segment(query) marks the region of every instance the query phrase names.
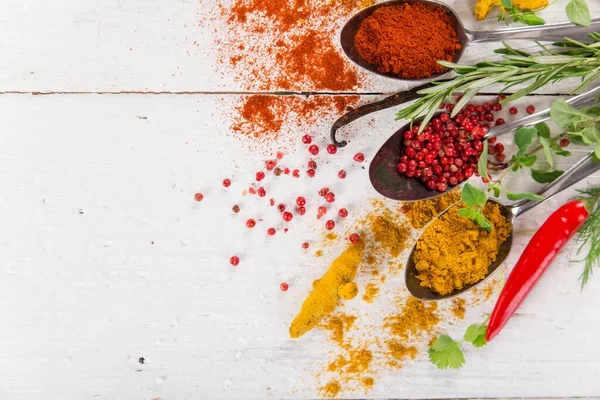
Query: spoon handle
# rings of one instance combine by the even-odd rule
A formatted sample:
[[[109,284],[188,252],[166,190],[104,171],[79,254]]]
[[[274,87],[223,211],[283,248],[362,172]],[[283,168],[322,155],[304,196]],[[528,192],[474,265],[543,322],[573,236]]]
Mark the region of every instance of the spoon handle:
[[[600,30],[600,18],[594,18],[588,27],[578,26],[571,23],[565,23],[504,29],[493,31],[474,31],[466,29],[465,30],[471,43],[490,42],[522,39],[544,41],[559,41],[567,37],[578,40],[585,40],[589,34]]]
[[[524,200],[512,206],[513,214],[515,218],[547,200],[570,186],[583,180],[596,171],[600,170],[600,162],[594,159],[594,153],[592,150],[582,159],[575,164],[559,177],[552,182],[544,186],[537,194],[544,196],[544,200]]]
[[[523,126],[527,126],[546,121],[550,119],[550,108],[548,108],[518,119],[512,122],[491,128],[485,138],[487,139],[499,136],[516,131],[519,128]],[[596,97],[600,92],[600,85],[583,93],[573,97],[568,98],[565,102],[576,108],[582,107],[594,103]]]

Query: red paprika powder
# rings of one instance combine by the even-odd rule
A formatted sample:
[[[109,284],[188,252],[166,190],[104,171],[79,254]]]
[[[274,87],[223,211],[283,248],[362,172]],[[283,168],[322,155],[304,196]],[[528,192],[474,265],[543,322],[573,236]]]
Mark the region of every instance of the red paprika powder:
[[[457,34],[450,19],[443,8],[416,3],[411,4],[407,3],[399,5],[380,8],[363,21],[355,37],[355,46],[361,57],[372,64],[382,73],[390,73],[403,78],[426,78],[444,69],[436,61],[441,60],[451,61],[456,51],[461,48]]]

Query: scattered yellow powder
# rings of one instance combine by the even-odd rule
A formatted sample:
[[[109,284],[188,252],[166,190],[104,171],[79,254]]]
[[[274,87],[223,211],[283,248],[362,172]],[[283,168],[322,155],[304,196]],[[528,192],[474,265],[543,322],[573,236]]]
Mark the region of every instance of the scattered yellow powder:
[[[330,241],[336,240],[338,237],[338,235],[333,232],[331,232],[326,235],[326,239]]]
[[[417,243],[414,253],[415,268],[418,272],[417,277],[421,282],[421,286],[429,288],[433,291],[443,295],[480,281],[488,274],[488,268],[496,259],[499,247],[509,236],[513,225],[501,214],[499,204],[488,202],[484,208],[483,213],[493,226],[493,230],[489,233],[470,219],[460,216],[457,212],[461,205],[453,207],[430,225],[425,231]]]
[[[344,313],[340,313],[335,315],[330,316],[321,326],[325,329],[330,331],[330,338],[337,344],[341,347],[344,347],[344,338],[345,334],[353,325],[357,318],[356,316],[348,315]]]
[[[382,215],[378,215],[371,219],[370,222],[369,227],[374,237],[375,242],[379,245],[381,249],[387,251],[393,258],[398,257],[401,252],[405,248],[406,242],[410,234],[409,230],[406,226],[402,226],[391,217],[391,212],[387,209]]]
[[[346,355],[339,355],[336,360],[335,360],[329,364],[327,369],[331,372],[336,371],[342,371],[349,374],[358,374],[367,371],[373,358],[372,351],[365,349],[352,349],[347,352]]]
[[[383,275],[380,277],[380,281],[381,283],[385,283],[386,279],[386,277],[387,276]]]
[[[486,18],[486,17],[493,7],[496,6],[501,7],[501,0],[477,0],[474,11],[477,20],[480,21]],[[548,0],[512,0],[512,6],[517,7],[520,9],[526,9],[535,10],[546,7],[549,4]]]
[[[321,250],[319,250],[315,252],[315,256],[317,257],[321,257],[323,255],[323,251]]]
[[[363,300],[367,302],[368,303],[372,303],[374,299],[379,292],[379,288],[374,284],[372,283],[368,283],[365,288],[365,292],[363,296],[362,295]]]
[[[436,198],[428,200],[418,201],[410,203],[404,203],[404,207],[408,206],[409,208],[406,216],[414,228],[422,228],[434,218],[438,216],[443,211],[459,200],[461,195],[459,190],[456,189]]]
[[[337,380],[333,380],[329,382],[324,386],[320,388],[320,392],[325,398],[332,399],[336,398],[340,391],[341,391],[341,386],[340,384]]]
[[[451,309],[453,315],[460,319],[464,319],[465,314],[466,310],[465,306],[466,302],[463,298],[458,298],[453,301],[453,303]]]
[[[440,319],[436,312],[437,306],[437,302],[424,302],[414,297],[408,297],[404,306],[399,314],[388,316],[384,326],[389,329],[394,336],[406,341],[412,336],[416,335],[422,332],[428,333],[439,323]]]
[[[403,366],[399,362],[403,360],[408,357],[411,359],[415,359],[417,352],[416,347],[412,346],[406,346],[402,344],[396,340],[388,340],[386,343],[389,351],[389,355],[394,360],[388,361],[388,365],[400,368]]]
[[[368,254],[366,258],[366,263],[369,265],[375,265],[377,261],[376,257],[372,254]]]

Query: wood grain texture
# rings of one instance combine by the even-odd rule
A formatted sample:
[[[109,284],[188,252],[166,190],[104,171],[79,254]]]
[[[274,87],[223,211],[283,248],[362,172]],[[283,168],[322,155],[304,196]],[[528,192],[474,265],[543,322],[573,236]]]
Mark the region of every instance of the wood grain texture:
[[[315,398],[318,394],[314,376],[329,350],[322,331],[314,331],[298,340],[288,339],[287,328],[316,277],[322,274],[344,244],[335,244],[319,259],[300,250],[301,241],[319,241],[320,226],[302,223],[290,224],[290,232],[268,239],[264,233],[269,225],[281,226],[280,219],[267,208],[257,214],[258,198],[243,197],[240,193],[262,161],[247,152],[245,143],[227,133],[227,116],[218,112],[220,104],[238,102],[238,96],[98,96],[44,96],[0,95],[0,188],[0,248],[0,318],[3,322],[0,346],[0,398],[13,400],[104,399],[198,399]],[[428,363],[424,353],[401,370],[381,370],[371,398],[523,397],[592,396],[600,394],[600,349],[595,344],[600,322],[595,316],[600,305],[600,285],[595,275],[582,293],[577,280],[583,266],[569,262],[576,256],[574,242],[561,254],[502,334],[482,351],[467,351],[468,364],[460,371],[438,371]],[[352,129],[353,140],[347,148],[323,162],[315,181],[306,186],[290,179],[266,187],[278,201],[290,202],[300,193],[313,205],[317,188],[330,183],[341,166],[350,172],[343,188],[336,183],[337,203],[346,205],[353,215],[366,208],[365,199],[377,196],[368,183],[367,172],[349,161],[358,149],[370,159],[380,143],[398,127],[391,112],[381,112],[369,121],[357,121]],[[535,229],[559,204],[574,195],[571,189],[518,219],[515,229]],[[465,321],[446,328],[455,336],[492,309],[492,300],[470,307]],[[521,232],[506,265],[513,266],[530,235]],[[287,165],[303,165],[307,156],[303,152],[285,156]],[[324,142],[330,120],[313,127],[320,144]],[[252,231],[243,226],[247,216],[265,219]],[[240,267],[230,267],[227,259],[235,253],[241,257]],[[233,185],[227,191],[219,184],[224,177],[232,177]],[[205,194],[204,202],[195,203],[192,196],[198,189]],[[600,185],[599,174],[578,185]],[[356,300],[357,311],[370,312],[369,304]],[[239,216],[230,212],[233,202],[243,207]],[[279,290],[281,280],[291,284],[286,294]],[[534,102],[540,108],[552,99],[540,98]],[[340,222],[336,229],[340,233],[349,226]],[[360,288],[367,282],[359,276]]]
[[[241,86],[232,79],[236,71],[226,69],[218,63],[219,48],[214,45],[214,32],[224,28],[221,20],[209,18],[216,14],[218,4],[227,4],[227,0],[214,1],[210,0],[77,0],[54,2],[39,0],[3,0],[0,4],[0,91],[49,92],[125,92],[130,91],[149,92],[239,92]],[[476,29],[498,29],[506,26],[495,21],[492,15],[483,23],[476,24],[472,12],[474,0],[449,0],[445,2],[453,7],[467,26]],[[362,92],[394,92],[406,89],[409,85],[386,78],[372,77],[357,91]],[[474,45],[465,52],[463,62],[475,62],[493,57],[492,51],[499,44],[489,43]],[[560,0],[540,13],[549,23],[567,21],[563,10],[568,0]],[[541,92],[550,93],[567,93],[577,85],[572,82],[545,87]],[[537,48],[534,43],[514,40],[511,45],[528,49]],[[594,15],[600,13],[600,1],[590,0],[589,4]],[[312,87],[305,87],[303,91],[313,91]],[[344,21],[340,20],[338,24],[340,29]]]

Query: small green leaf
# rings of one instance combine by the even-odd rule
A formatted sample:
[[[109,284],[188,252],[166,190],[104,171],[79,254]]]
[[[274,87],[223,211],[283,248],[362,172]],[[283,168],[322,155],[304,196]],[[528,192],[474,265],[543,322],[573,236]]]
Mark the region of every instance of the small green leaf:
[[[469,342],[473,344],[473,345],[478,348],[488,343],[485,338],[487,327],[485,324],[473,324],[468,327],[464,336],[464,340]]]
[[[457,210],[457,214],[463,217],[469,218],[474,220],[478,212],[471,208],[462,208]]]
[[[552,103],[551,110],[551,116],[552,120],[562,128],[566,130],[573,127],[574,123],[580,119],[582,114],[563,99],[559,98]]]
[[[536,15],[530,14],[524,14],[523,17],[523,21],[528,25],[533,26],[544,25],[546,21],[542,18]]]
[[[500,187],[496,186],[492,186],[492,189],[495,197],[497,198],[499,197],[501,192]]]
[[[478,212],[474,221],[488,232],[488,233],[492,231],[493,225],[487,220],[483,214],[479,213]]]
[[[589,26],[591,22],[591,16],[589,8],[584,0],[571,0],[567,5],[565,10],[568,17],[572,22],[578,25],[585,26]]]
[[[501,5],[506,9],[511,9],[512,7],[512,0],[501,0]]]
[[[467,182],[462,192],[461,200],[468,206],[484,205],[486,203],[487,199],[486,193],[481,190],[476,188],[472,185]]]
[[[555,154],[560,155],[558,156],[563,156],[568,157],[566,156],[571,156],[572,153],[568,151],[564,150],[554,150]]]
[[[521,157],[520,162],[521,162],[523,166],[531,167],[536,161],[537,160],[537,156],[533,155],[534,156],[527,156]]]
[[[595,144],[594,152],[595,156],[600,159],[600,142],[599,142]]]
[[[519,149],[519,152],[517,158],[519,158],[524,155],[529,147],[532,143],[534,135],[537,133],[537,129],[533,128],[521,127],[516,131],[514,136],[515,138],[515,143]]]
[[[531,168],[531,173],[532,177],[536,182],[543,183],[548,183],[553,181],[564,173],[564,171],[556,170],[540,170]]]
[[[553,166],[552,152],[551,150],[552,142],[548,139],[544,137],[540,136],[539,141],[543,148],[543,151],[545,159],[548,165],[549,165],[551,169]]]
[[[545,197],[529,192],[516,193],[506,192],[506,195],[509,200],[513,201],[525,199],[532,200],[543,200],[544,198]]]
[[[478,173],[479,173],[481,177],[488,177],[487,163],[488,159],[487,160],[488,154],[488,142],[486,139],[483,143],[483,149],[479,157],[477,165],[478,169]]]
[[[465,362],[464,355],[460,347],[460,342],[456,342],[449,336],[444,334],[439,337],[429,349],[428,352],[430,361],[440,369],[447,369],[445,368],[457,369],[463,366]]]
[[[535,127],[539,136],[539,137],[550,138],[550,134],[551,134],[549,126],[544,122],[542,122],[535,124]]]

